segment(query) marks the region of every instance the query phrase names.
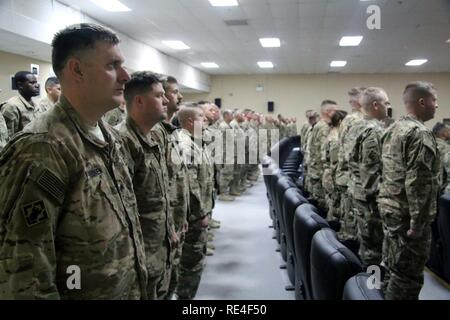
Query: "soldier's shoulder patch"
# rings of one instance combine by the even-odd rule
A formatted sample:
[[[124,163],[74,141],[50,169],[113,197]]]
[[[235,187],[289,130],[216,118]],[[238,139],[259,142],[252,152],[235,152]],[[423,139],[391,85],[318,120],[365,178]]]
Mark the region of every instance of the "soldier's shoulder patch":
[[[38,185],[46,191],[51,195],[57,200],[62,203],[64,201],[65,191],[65,186],[64,184],[57,176],[47,169],[45,169],[39,177],[37,181]]]
[[[34,226],[49,219],[49,216],[43,200],[39,200],[32,203],[27,204],[22,206],[22,211],[24,215],[27,225],[30,227]]]

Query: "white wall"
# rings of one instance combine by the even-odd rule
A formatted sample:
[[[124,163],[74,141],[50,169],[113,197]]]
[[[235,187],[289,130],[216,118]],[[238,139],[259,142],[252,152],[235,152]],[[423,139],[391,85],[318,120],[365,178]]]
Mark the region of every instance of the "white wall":
[[[383,87],[387,92],[393,106],[394,119],[405,113],[401,99],[401,95],[406,84],[411,81],[422,80],[434,83],[438,92],[439,108],[435,119],[440,121],[444,118],[450,118],[450,73],[425,73],[421,74],[335,74],[313,75],[260,75],[212,76],[211,92],[204,94],[185,94],[184,101],[214,100],[216,98],[222,98],[222,108],[251,108],[262,113],[267,113],[267,101],[275,101],[275,114],[280,113],[287,116],[296,116],[300,122],[304,122],[304,114],[307,109],[317,109],[323,99],[331,99],[337,101],[344,110],[350,111],[347,94],[348,89],[357,86],[376,86]],[[256,92],[257,85],[261,85],[265,88],[263,92]]]
[[[39,50],[46,51],[41,54],[41,59],[50,62],[50,44],[54,34],[68,25],[77,23],[88,22],[100,23],[81,12],[53,0],[0,0],[0,31],[11,33],[16,35],[20,38],[26,37],[30,42],[36,42],[35,48],[41,48],[44,43],[45,47]],[[141,70],[147,70],[163,74],[175,76],[181,84],[189,88],[202,91],[209,91],[210,87],[210,79],[209,75],[178,60],[168,56],[147,45],[118,32],[122,42],[121,48],[124,53],[127,60],[125,66],[134,71]],[[18,53],[12,47],[10,51],[3,49],[5,51]]]

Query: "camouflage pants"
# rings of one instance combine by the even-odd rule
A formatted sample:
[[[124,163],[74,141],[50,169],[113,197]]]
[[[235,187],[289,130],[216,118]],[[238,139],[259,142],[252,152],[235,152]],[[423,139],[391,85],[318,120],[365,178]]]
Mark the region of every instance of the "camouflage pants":
[[[230,190],[230,185],[233,180],[234,169],[234,165],[224,165],[224,166],[221,170],[220,174],[219,187],[219,193],[222,194],[229,194]]]
[[[173,252],[173,262],[171,272],[170,281],[167,294],[166,297],[167,300],[170,300],[175,292],[178,284],[179,283],[180,263],[183,248],[184,244],[184,234],[179,234],[179,241],[178,246]]]
[[[384,281],[384,291],[386,300],[418,300],[419,294],[424,282],[424,268],[429,256],[431,241],[431,226],[425,227],[421,236],[416,239],[412,239],[406,236],[406,233],[409,228],[409,220],[404,223],[401,219],[398,211],[390,208],[384,208],[380,206],[380,210],[385,228],[385,235],[383,243],[383,261],[387,269],[387,272]]]
[[[327,204],[325,200],[325,191],[322,185],[322,180],[320,179],[316,179],[310,178],[309,181],[310,187],[309,185],[310,191],[309,189],[310,194],[318,203],[319,208],[323,210],[327,210]]]
[[[338,189],[340,193],[340,201],[341,225],[341,229],[338,234],[339,239],[344,240],[357,240],[357,232],[355,215],[354,210],[352,204],[352,200],[350,196],[346,187],[339,186]]]
[[[340,214],[340,195],[337,191],[332,193],[327,193],[325,197],[326,205],[328,209],[327,218],[328,221],[336,220],[340,220],[341,215]]]
[[[186,237],[182,252],[179,270],[179,280],[176,292],[179,300],[190,300],[194,299],[198,289],[204,267],[204,262],[206,254],[207,234],[207,228],[200,228],[190,225]]]
[[[247,177],[251,180],[257,180],[260,174],[259,164],[251,164],[250,166],[249,173],[249,177]]]
[[[172,264],[167,264],[166,259],[167,261],[168,247],[162,247],[155,252],[152,249],[152,254],[147,254],[147,265],[148,277],[147,288],[148,298],[151,300],[162,300],[167,296],[170,282]]]
[[[382,224],[376,201],[365,202],[354,199],[352,200],[357,226],[357,232],[359,243],[360,241],[359,255],[362,261],[366,266],[377,265],[381,263],[383,240],[384,236]]]

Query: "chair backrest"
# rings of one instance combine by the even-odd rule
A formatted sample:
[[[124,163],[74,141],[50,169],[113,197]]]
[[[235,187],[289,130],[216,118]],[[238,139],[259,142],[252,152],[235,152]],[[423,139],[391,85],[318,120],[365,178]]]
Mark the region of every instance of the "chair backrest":
[[[284,196],[283,207],[282,205],[283,211],[283,215],[285,223],[286,230],[285,230],[288,243],[289,247],[292,248],[293,254],[295,254],[294,235],[294,219],[295,213],[297,209],[300,205],[308,203],[308,202],[302,195],[299,189],[295,188],[290,188],[285,191]]]
[[[302,291],[305,299],[312,299],[312,295],[310,271],[310,260],[311,244],[314,234],[323,228],[329,228],[328,222],[317,214],[317,208],[307,202],[297,207],[294,214],[293,236],[296,259],[296,281],[300,281],[299,285],[303,287],[298,289]]]
[[[337,239],[335,232],[330,229],[327,228],[317,231],[313,238],[311,248],[311,281],[313,297],[314,300],[342,300],[344,286],[348,279],[362,271],[362,265],[358,258],[346,247],[341,243]]]
[[[437,226],[441,244],[442,246],[442,268],[443,272],[442,276],[446,281],[450,283],[450,194],[446,194],[440,198],[439,205],[439,213],[437,219]]]
[[[284,203],[284,195],[286,191],[287,190],[291,188],[296,188],[295,182],[289,177],[287,176],[283,176],[278,179],[276,186],[274,196],[275,194],[275,208],[277,216],[280,220],[282,225],[283,232],[285,232],[285,221],[283,213]]]
[[[370,280],[371,275],[367,273],[360,273],[348,279],[345,285],[343,295],[343,300],[384,300],[384,296],[381,289],[369,288],[368,283]]]

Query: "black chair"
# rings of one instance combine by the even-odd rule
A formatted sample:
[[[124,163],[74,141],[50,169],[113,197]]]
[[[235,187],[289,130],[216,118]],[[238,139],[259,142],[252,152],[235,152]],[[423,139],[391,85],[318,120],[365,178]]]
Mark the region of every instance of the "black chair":
[[[307,203],[307,200],[301,195],[300,191],[296,188],[290,188],[285,191],[284,195],[284,199],[282,207],[283,213],[283,219],[285,226],[285,231],[287,247],[287,269],[289,278],[292,284],[295,285],[295,273],[296,259],[294,245],[294,229],[293,229],[295,210],[302,204]]]
[[[442,271],[443,269],[442,277],[450,284],[450,194],[446,194],[440,198],[439,205],[439,213],[437,217],[437,225],[441,244],[442,248]]]
[[[297,300],[308,299],[308,300],[312,299],[312,294],[310,272],[310,258],[312,238],[316,232],[323,228],[329,228],[328,222],[317,214],[317,208],[307,203],[297,206],[294,217],[293,236],[296,259],[295,276],[295,296]]]
[[[287,176],[283,176],[278,179],[275,189],[275,209],[276,215],[278,222],[277,226],[279,229],[279,240],[281,252],[282,257],[284,261],[287,261],[287,248],[286,229],[286,225],[284,219],[283,211],[284,201],[284,195],[286,191],[291,188],[296,188],[295,183]]]
[[[381,289],[369,288],[367,284],[370,279],[371,275],[367,273],[359,273],[348,280],[345,285],[343,295],[343,300],[384,300],[384,296]]]
[[[313,296],[314,300],[342,300],[344,286],[348,279],[363,271],[363,266],[357,257],[346,247],[337,240],[335,232],[333,230],[325,228],[316,232],[313,238],[311,248],[311,280]]]

